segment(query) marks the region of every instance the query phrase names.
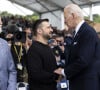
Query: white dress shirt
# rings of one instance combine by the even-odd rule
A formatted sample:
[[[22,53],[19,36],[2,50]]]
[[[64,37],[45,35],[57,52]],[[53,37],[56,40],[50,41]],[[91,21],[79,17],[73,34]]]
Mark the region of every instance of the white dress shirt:
[[[76,26],[75,31],[75,35],[76,35],[82,25],[85,21],[83,20]]]

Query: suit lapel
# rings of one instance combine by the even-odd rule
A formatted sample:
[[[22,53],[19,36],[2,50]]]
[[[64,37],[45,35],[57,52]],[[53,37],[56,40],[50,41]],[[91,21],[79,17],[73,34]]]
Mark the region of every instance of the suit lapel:
[[[75,41],[79,36],[80,38],[80,36],[86,29],[87,24],[88,23],[84,22],[75,36],[74,39]]]

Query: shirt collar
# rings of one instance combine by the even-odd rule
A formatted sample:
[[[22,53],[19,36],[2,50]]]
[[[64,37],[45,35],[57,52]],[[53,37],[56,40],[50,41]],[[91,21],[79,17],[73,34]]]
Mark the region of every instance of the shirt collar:
[[[85,21],[83,20],[76,26],[75,31],[75,36],[79,30],[81,26]]]

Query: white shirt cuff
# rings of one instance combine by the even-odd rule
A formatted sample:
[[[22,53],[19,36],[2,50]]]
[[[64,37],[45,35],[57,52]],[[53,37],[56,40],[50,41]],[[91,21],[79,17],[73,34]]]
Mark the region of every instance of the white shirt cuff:
[[[64,69],[62,69],[61,72],[63,76],[65,76]]]

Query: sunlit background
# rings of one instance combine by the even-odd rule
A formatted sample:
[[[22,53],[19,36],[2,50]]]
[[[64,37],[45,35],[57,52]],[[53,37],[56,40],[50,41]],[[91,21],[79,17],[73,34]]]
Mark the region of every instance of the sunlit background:
[[[0,0],[0,12],[4,11],[8,11],[6,12],[11,13],[15,15],[15,14],[24,15],[22,16],[29,15],[33,14],[33,11],[30,10],[18,5],[7,0]]]
[[[6,12],[11,13],[15,15],[16,14],[17,14],[25,16],[25,15],[29,15],[33,14],[33,11],[30,10],[18,5],[7,0],[0,0],[0,12],[4,11],[8,11]],[[100,6],[94,6],[92,12],[94,14],[99,14],[100,16]],[[85,8],[83,9],[84,15],[89,15],[89,8]]]

